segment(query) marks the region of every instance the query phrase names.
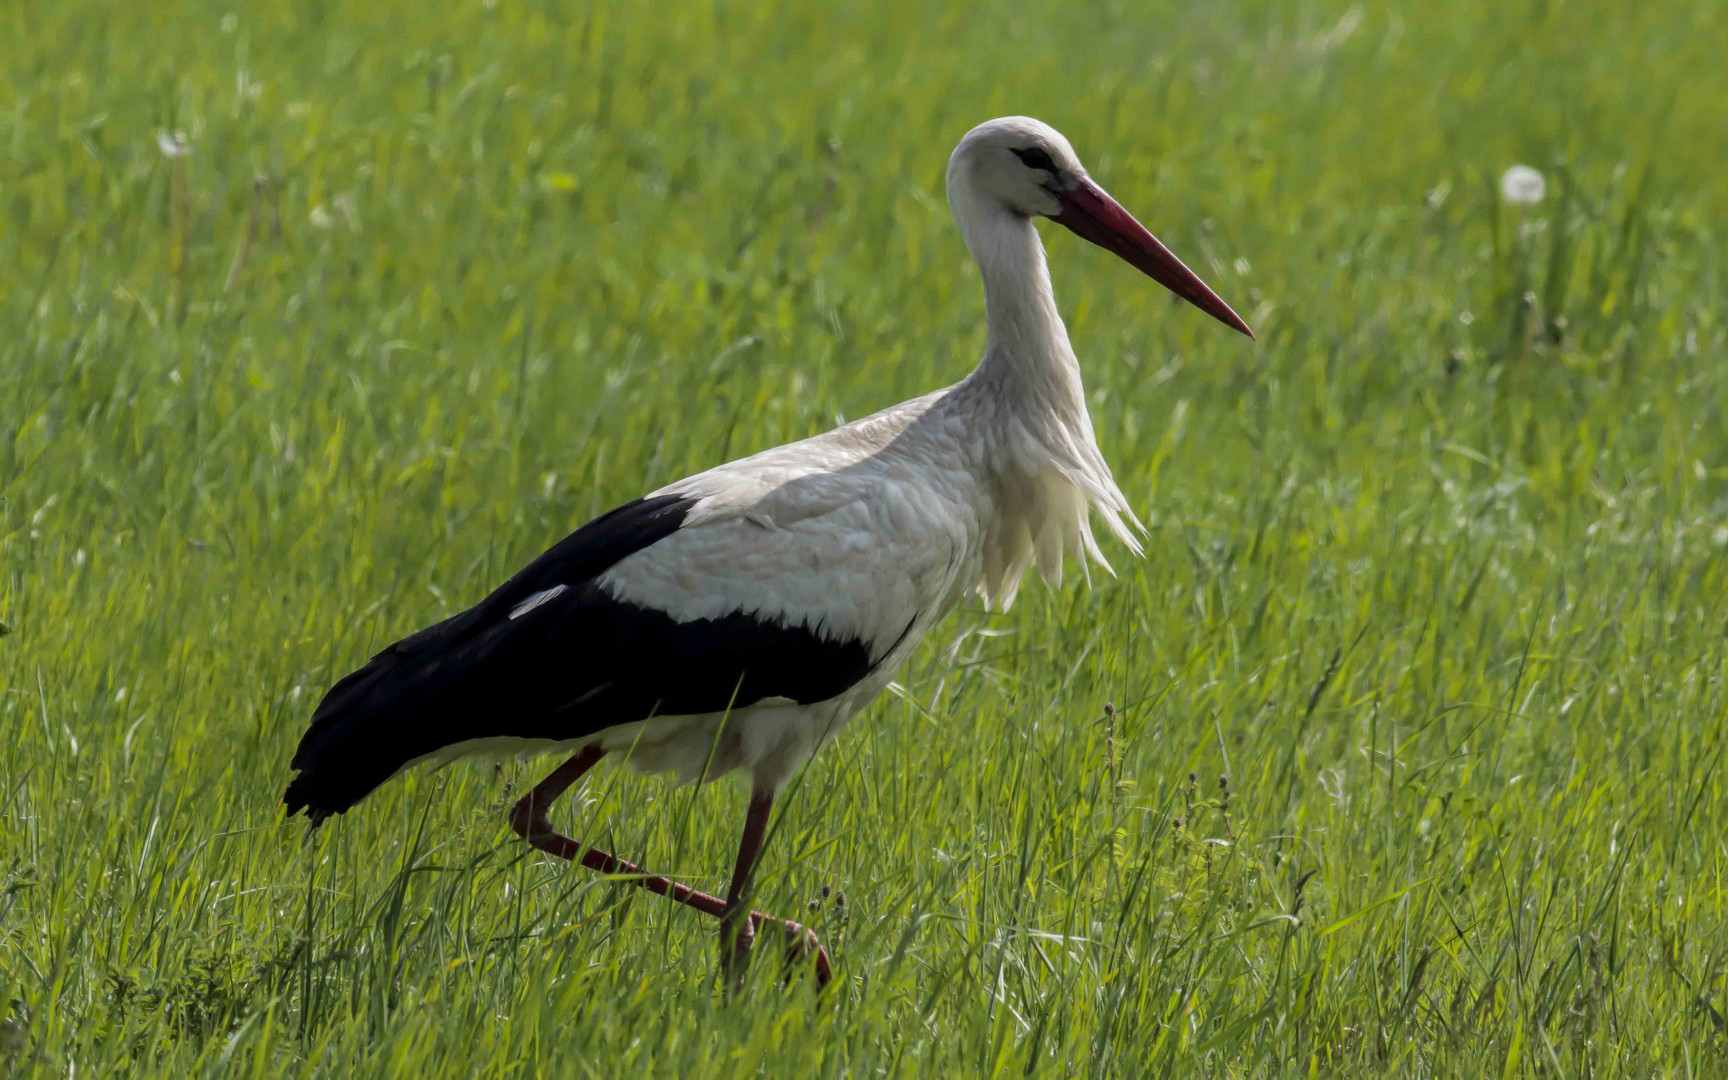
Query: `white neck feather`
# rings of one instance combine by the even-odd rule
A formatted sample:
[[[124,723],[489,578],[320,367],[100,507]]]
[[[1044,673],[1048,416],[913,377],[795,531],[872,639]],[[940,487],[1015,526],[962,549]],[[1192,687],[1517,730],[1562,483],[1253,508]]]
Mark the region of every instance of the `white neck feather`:
[[[1025,572],[1034,560],[1044,579],[1060,583],[1064,553],[1110,568],[1092,535],[1087,507],[1096,508],[1109,530],[1137,555],[1141,549],[1136,533],[1144,530],[1130,509],[1095,441],[1078,364],[1056,306],[1041,241],[1031,220],[995,200],[979,196],[951,174],[949,192],[955,219],[982,275],[986,297],[988,335],[984,358],[965,384],[966,396],[979,404],[990,422],[990,463],[997,504],[993,533],[985,538],[984,572],[978,588],[991,603],[1004,608],[1010,604]]]

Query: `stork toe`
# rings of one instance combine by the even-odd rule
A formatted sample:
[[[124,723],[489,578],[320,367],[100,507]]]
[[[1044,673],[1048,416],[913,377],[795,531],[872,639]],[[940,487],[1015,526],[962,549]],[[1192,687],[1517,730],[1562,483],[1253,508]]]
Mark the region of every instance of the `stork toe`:
[[[784,929],[786,937],[785,964],[787,981],[791,978],[796,966],[813,959],[818,991],[824,988],[831,979],[831,961],[816,932],[812,929],[789,919],[783,919],[753,911],[750,918],[754,928],[759,929],[762,923],[778,924]]]

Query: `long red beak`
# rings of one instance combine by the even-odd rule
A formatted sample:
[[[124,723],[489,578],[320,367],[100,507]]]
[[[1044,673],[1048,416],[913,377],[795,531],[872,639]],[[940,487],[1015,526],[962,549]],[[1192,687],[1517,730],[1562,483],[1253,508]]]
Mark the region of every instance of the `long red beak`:
[[[1085,239],[1110,251],[1206,313],[1253,339],[1254,332],[1234,311],[1128,212],[1090,180],[1083,179],[1071,190],[1052,192],[1064,206],[1062,212],[1050,218]]]

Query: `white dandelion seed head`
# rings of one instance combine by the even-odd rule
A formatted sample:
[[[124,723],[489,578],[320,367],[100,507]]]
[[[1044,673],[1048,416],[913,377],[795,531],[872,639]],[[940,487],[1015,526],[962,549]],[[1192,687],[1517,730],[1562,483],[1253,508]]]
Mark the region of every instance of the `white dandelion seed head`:
[[[1520,205],[1530,205],[1540,202],[1545,194],[1546,182],[1542,174],[1534,168],[1524,165],[1514,165],[1506,170],[1501,179],[1500,188],[1503,199],[1509,204]]]
[[[161,153],[170,159],[183,157],[191,154],[191,146],[189,138],[184,131],[177,130],[172,132],[160,130],[157,134],[157,145]]]
[[[344,192],[334,196],[330,204],[333,209],[340,213],[350,230],[359,231],[360,224],[357,201],[352,192]]]
[[[330,229],[334,224],[334,219],[328,210],[322,203],[312,209],[308,219],[311,225],[320,229]]]

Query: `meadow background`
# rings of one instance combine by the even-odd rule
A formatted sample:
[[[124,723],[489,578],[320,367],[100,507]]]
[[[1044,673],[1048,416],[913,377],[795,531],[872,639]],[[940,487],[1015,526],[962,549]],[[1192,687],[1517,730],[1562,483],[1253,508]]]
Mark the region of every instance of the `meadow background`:
[[[16,0],[0,11],[0,620],[0,1072],[47,1076],[1583,1076],[1721,1076],[1728,1043],[1724,745],[1727,563],[1728,17],[1718,3],[1065,3],[804,5],[302,0],[254,5]],[[1017,111],[1063,129],[1097,177],[1257,327],[1253,345],[1058,228],[1044,230],[1105,453],[1152,534],[1144,561],[1109,545],[1119,576],[1029,588],[1006,616],[965,607],[802,779],[766,851],[758,905],[817,922],[839,967],[824,1008],[761,957],[740,1000],[718,994],[714,926],[689,911],[524,850],[501,813],[553,760],[409,774],[306,842],[277,806],[289,755],[321,690],[385,641],[464,606],[586,517],[686,473],[962,378],[982,349],[982,296],[941,189],[948,150],[975,121]],[[699,885],[723,887],[745,798],[731,783],[696,793],[603,767],[555,820]],[[1543,202],[1506,206],[1497,177],[1518,162],[1547,175]]]

